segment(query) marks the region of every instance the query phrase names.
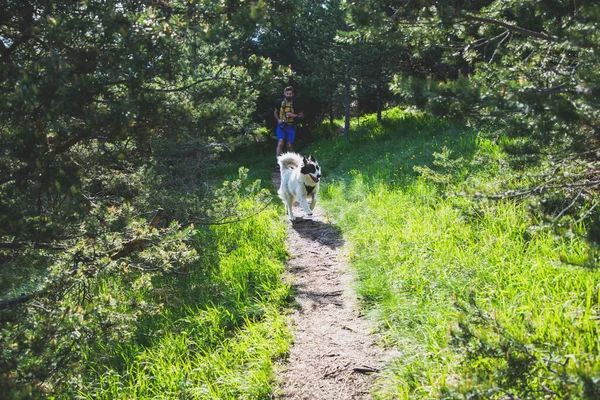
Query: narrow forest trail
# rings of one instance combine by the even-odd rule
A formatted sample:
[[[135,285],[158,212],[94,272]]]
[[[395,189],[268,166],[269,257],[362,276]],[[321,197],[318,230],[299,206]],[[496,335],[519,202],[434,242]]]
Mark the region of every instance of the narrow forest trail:
[[[283,400],[292,399],[328,400],[335,399],[367,399],[375,377],[382,365],[383,349],[376,344],[377,339],[372,333],[372,327],[359,313],[356,296],[352,288],[353,279],[342,252],[344,243],[341,233],[334,225],[327,221],[322,209],[317,206],[312,219],[303,219],[290,224],[288,231],[288,247],[291,257],[286,265],[295,298],[294,312],[290,316],[290,326],[294,340],[288,359],[278,366],[281,391],[275,398]],[[295,216],[304,216],[304,211],[295,204],[294,211]],[[279,186],[279,173],[273,175],[273,185]]]

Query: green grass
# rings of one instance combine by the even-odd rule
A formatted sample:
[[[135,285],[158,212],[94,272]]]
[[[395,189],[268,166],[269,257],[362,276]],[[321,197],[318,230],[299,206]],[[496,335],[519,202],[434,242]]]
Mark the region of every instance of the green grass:
[[[316,153],[326,175],[322,191],[325,205],[352,244],[351,260],[358,278],[358,290],[364,305],[374,315],[385,338],[385,344],[401,352],[377,384],[376,397],[381,399],[450,398],[598,398],[600,374],[598,314],[600,298],[600,274],[596,268],[588,269],[562,263],[560,257],[584,258],[589,250],[583,225],[573,225],[569,235],[560,235],[533,218],[527,205],[512,201],[475,200],[471,194],[508,187],[515,184],[501,149],[474,131],[419,116],[395,116],[380,126],[371,118],[348,138],[319,141],[311,150]]]
[[[453,398],[599,398],[600,375],[598,317],[600,274],[596,268],[578,267],[560,260],[587,260],[591,249],[584,240],[585,226],[575,223],[561,234],[531,215],[529,205],[515,201],[492,201],[478,194],[513,188],[519,183],[501,147],[481,132],[456,124],[396,109],[385,112],[383,125],[370,115],[354,122],[351,135],[320,140],[298,151],[314,154],[323,168],[322,203],[350,244],[350,260],[358,278],[356,286],[364,307],[375,320],[384,344],[400,354],[384,370],[372,391],[378,399]],[[162,303],[162,310],[139,320],[134,335],[122,341],[88,349],[84,376],[74,377],[64,398],[141,399],[157,398],[230,399],[268,399],[278,390],[273,371],[274,361],[286,356],[291,338],[283,315],[291,294],[281,278],[285,254],[281,204],[275,202],[260,214],[238,223],[197,229],[192,241],[201,261],[185,275],[158,278],[144,295]],[[275,147],[264,142],[232,153],[210,179],[229,179],[241,165],[250,169],[249,178],[263,180],[263,187],[269,187]]]
[[[64,398],[135,399],[177,398],[212,399],[270,398],[275,388],[273,366],[276,359],[286,356],[291,338],[282,312],[289,295],[289,288],[280,278],[286,253],[284,246],[285,229],[281,223],[279,210],[272,206],[253,218],[236,223],[198,229],[193,239],[201,261],[185,276],[160,279],[153,283],[153,296],[164,295],[163,310],[155,316],[145,319],[137,329],[134,337],[120,344],[109,343],[104,347],[88,350],[88,373]]]

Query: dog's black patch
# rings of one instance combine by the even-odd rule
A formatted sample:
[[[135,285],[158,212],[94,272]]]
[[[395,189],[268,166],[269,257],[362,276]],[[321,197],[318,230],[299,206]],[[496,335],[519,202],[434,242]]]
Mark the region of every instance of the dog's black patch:
[[[311,186],[305,185],[306,190],[307,194],[307,195],[311,195],[311,194],[316,186]]]
[[[302,166],[301,171],[302,174],[307,174],[314,173],[316,172],[316,168],[315,164],[310,163]]]

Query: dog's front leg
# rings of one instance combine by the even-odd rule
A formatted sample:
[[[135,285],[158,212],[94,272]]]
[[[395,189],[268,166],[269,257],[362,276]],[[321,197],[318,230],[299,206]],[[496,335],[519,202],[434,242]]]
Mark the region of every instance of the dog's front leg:
[[[309,205],[307,201],[306,197],[303,196],[298,199],[298,200],[300,204],[307,214],[307,215],[312,216],[312,209]]]
[[[312,195],[312,200],[310,204],[310,208],[312,211],[316,207],[318,195],[316,194],[319,192],[315,191]]]

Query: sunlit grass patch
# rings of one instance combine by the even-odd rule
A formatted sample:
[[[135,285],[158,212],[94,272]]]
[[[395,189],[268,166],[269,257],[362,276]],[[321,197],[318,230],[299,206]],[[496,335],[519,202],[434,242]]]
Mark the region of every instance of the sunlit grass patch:
[[[345,160],[332,165],[331,177],[324,185],[325,205],[352,244],[351,260],[359,280],[358,289],[364,305],[378,321],[386,344],[401,352],[378,383],[376,394],[377,398],[500,398],[508,395],[520,398],[539,398],[549,395],[554,398],[594,398],[598,392],[597,380],[600,372],[598,326],[600,271],[565,263],[560,260],[585,258],[589,251],[582,225],[573,224],[571,235],[561,235],[531,214],[527,204],[516,199],[490,200],[477,194],[513,187],[514,183],[501,148],[490,140],[440,124],[423,127],[418,134],[405,132],[400,121],[384,141],[362,142],[360,150],[347,145],[335,155]],[[448,174],[448,179],[435,181],[435,173]],[[416,167],[428,167],[433,175],[424,174]],[[327,155],[328,143],[319,143],[320,149]]]
[[[98,398],[114,399],[119,398],[162,398],[181,397],[203,399],[267,398],[272,394],[273,376],[273,359],[279,358],[287,352],[289,341],[285,319],[275,310],[269,310],[260,322],[246,321],[243,328],[233,335],[226,328],[229,322],[221,320],[227,318],[226,311],[215,308],[193,310],[193,316],[175,322],[174,330],[168,332],[129,362],[127,370],[121,373],[111,370],[105,372],[99,379],[103,389]]]
[[[121,345],[105,348],[111,352],[96,360],[90,359],[91,372],[80,389],[69,395],[85,398],[123,399],[140,398],[183,398],[209,399],[268,398],[274,390],[273,362],[286,354],[291,339],[282,311],[289,295],[289,288],[281,279],[286,252],[283,242],[285,230],[273,205],[260,214],[239,222],[198,229],[195,238],[201,260],[189,274],[156,283],[155,288],[165,293],[164,312],[145,321],[138,329],[136,338]],[[97,349],[89,355],[101,353],[103,349]]]

